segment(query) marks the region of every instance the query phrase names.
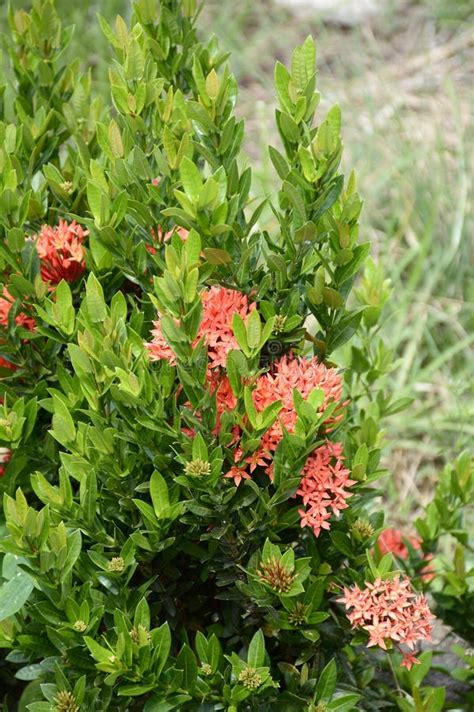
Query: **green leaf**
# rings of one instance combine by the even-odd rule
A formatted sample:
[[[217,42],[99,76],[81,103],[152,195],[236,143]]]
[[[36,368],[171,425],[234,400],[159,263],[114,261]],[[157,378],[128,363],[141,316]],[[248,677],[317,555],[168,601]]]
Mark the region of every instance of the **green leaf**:
[[[186,194],[194,203],[199,199],[199,195],[203,184],[201,175],[197,167],[186,155],[181,162],[180,171],[181,181]]]
[[[66,560],[63,567],[61,572],[63,577],[65,577],[73,567],[77,560],[81,552],[82,546],[82,540],[81,533],[78,529],[73,532],[68,534],[68,548]]]
[[[438,687],[432,690],[425,700],[424,707],[428,712],[440,712],[444,709],[444,705],[446,696],[446,689],[443,687]]]
[[[218,76],[215,70],[216,69],[212,69],[206,78],[205,83],[206,92],[211,100],[214,101],[217,99],[219,92],[219,81]]]
[[[283,190],[288,199],[300,218],[301,222],[306,222],[306,212],[305,203],[303,198],[300,192],[296,187],[286,180],[283,183]]]
[[[412,397],[405,397],[396,400],[389,404],[389,406],[384,410],[383,415],[384,417],[393,415],[406,409],[416,400]]]
[[[170,506],[168,485],[163,477],[159,472],[155,471],[152,475],[150,481],[150,492],[154,510],[157,517],[161,518],[166,515],[166,513]]]
[[[95,323],[104,321],[107,313],[102,286],[101,285],[93,273],[91,272],[87,280],[86,287],[86,304],[89,317]]]
[[[245,324],[242,318],[238,313],[234,313],[232,321],[232,328],[233,332],[238,344],[242,351],[246,354],[249,352],[249,346],[247,340],[247,333]]]
[[[53,396],[54,412],[52,420],[53,429],[52,433],[57,440],[62,444],[66,444],[74,442],[76,437],[76,430],[73,418],[64,402],[57,396]]]
[[[153,671],[158,679],[168,659],[171,648],[171,633],[167,622],[152,632],[153,654],[152,664],[153,666]]]
[[[289,165],[283,155],[275,148],[269,145],[268,149],[271,161],[278,175],[282,180],[286,179],[290,171]]]
[[[113,655],[111,650],[105,648],[100,645],[92,638],[86,635],[83,639],[89,649],[94,659],[98,662],[110,662]]]
[[[246,329],[247,337],[247,342],[250,349],[254,349],[258,348],[260,344],[261,334],[261,323],[260,316],[257,309],[252,309],[247,319]]]
[[[100,223],[101,218],[102,200],[102,190],[100,186],[95,182],[88,180],[87,185],[87,198],[90,210],[96,221],[96,222]]]
[[[365,243],[357,246],[353,251],[353,257],[349,262],[341,266],[336,269],[335,278],[338,284],[341,285],[356,273],[365,261],[370,251],[370,243]]]
[[[356,709],[356,704],[361,698],[361,696],[357,694],[345,694],[347,695],[342,695],[331,702],[329,706],[329,710],[336,712],[352,712]]]
[[[196,659],[195,655],[191,648],[186,644],[184,644],[176,660],[175,667],[183,672],[182,688],[186,690],[192,690],[196,682],[198,671]]]
[[[316,696],[317,700],[325,703],[329,702],[336,688],[337,676],[337,668],[335,660],[331,660],[324,668],[319,678],[316,688]]]
[[[331,540],[336,548],[342,553],[346,556],[351,557],[353,556],[352,546],[350,540],[347,535],[342,532],[335,531],[330,533]]]
[[[193,229],[189,233],[185,243],[185,251],[188,261],[188,265],[193,265],[199,261],[202,246],[201,243],[201,239],[198,232]]]
[[[155,682],[148,684],[142,684],[128,685],[120,686],[117,690],[118,696],[128,696],[133,697],[143,695],[157,688]]]
[[[110,146],[112,153],[115,158],[121,158],[124,154],[124,148],[121,134],[120,129],[115,120],[112,119],[109,125],[108,130],[108,137]]]
[[[299,92],[303,92],[312,76],[315,72],[315,64],[316,58],[314,41],[309,35],[303,45],[296,48],[293,53],[291,65],[291,71],[292,79]]]
[[[263,632],[260,628],[254,635],[249,645],[247,657],[247,662],[249,666],[255,668],[262,667],[265,662],[265,644]]]
[[[223,265],[232,262],[232,258],[230,254],[225,250],[217,248],[204,248],[203,253],[205,258],[210,264],[217,265]]]
[[[11,579],[0,586],[0,621],[4,620],[16,614],[22,608],[29,598],[34,588],[33,582],[30,576],[21,570],[18,570]]]
[[[293,103],[290,98],[288,87],[291,79],[290,75],[286,67],[281,62],[277,61],[275,67],[274,80],[280,102],[282,106],[286,111],[291,112],[293,108]]]
[[[420,686],[423,680],[426,676],[431,668],[432,660],[433,656],[431,651],[426,651],[418,656],[419,664],[414,665],[411,670],[406,673],[409,679],[411,686]]]
[[[340,293],[334,289],[330,287],[323,287],[322,292],[323,300],[325,304],[331,308],[336,309],[341,309],[344,305],[344,300]]]

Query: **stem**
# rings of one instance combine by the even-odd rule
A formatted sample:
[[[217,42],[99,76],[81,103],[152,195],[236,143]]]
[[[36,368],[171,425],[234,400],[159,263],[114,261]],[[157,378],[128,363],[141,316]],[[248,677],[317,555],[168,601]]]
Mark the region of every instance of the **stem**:
[[[399,684],[398,678],[396,672],[393,662],[392,657],[390,653],[387,653],[388,657],[389,666],[391,670],[392,674],[395,684],[398,695],[402,696],[402,690]]]

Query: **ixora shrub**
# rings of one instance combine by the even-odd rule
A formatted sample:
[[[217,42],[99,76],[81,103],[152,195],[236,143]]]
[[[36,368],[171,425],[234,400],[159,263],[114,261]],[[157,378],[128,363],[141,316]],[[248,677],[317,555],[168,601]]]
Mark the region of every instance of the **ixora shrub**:
[[[375,481],[387,473],[380,468],[381,419],[409,405],[409,399],[393,399],[379,380],[390,370],[393,358],[377,335],[380,312],[391,291],[357,232],[361,204],[352,175],[347,182],[338,171],[341,157],[340,112],[336,106],[316,123],[315,48],[311,38],[295,50],[289,69],[277,63],[275,75],[279,106],[275,116],[283,147],[268,149],[282,186],[275,198],[253,204],[251,171],[240,158],[244,124],[234,116],[237,86],[214,39],[202,45],[195,34],[198,9],[194,0],[137,0],[130,26],[119,16],[113,28],[101,17],[99,22],[115,53],[109,70],[111,103],[93,96],[91,77],[63,59],[72,31],[62,27],[51,0],[35,0],[32,11],[9,11],[11,82],[3,88],[0,129],[1,393],[0,439],[4,521],[1,535],[0,642],[6,653],[0,672],[6,709],[67,712],[81,710],[310,711],[367,709],[442,710],[445,703],[445,689],[422,684],[433,656],[419,647],[431,638],[433,617],[424,591],[436,585],[438,609],[448,622],[456,620],[458,599],[472,605],[468,571],[458,556],[452,577],[432,555],[446,532],[466,544],[461,515],[473,478],[466,456],[445,478],[416,536],[385,529],[383,513],[377,511]],[[261,216],[272,208],[273,230],[261,229]],[[465,656],[457,679],[469,680],[469,656]],[[365,262],[365,274],[352,297],[351,290]]]

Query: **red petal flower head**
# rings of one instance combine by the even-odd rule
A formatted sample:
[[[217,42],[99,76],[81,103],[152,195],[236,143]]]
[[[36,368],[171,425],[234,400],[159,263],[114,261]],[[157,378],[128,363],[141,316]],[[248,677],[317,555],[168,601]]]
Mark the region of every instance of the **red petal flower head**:
[[[0,325],[6,328],[8,327],[9,319],[9,313],[15,301],[15,300],[8,290],[8,288],[4,286],[2,294],[0,298]],[[22,311],[15,316],[15,323],[20,326],[31,331],[34,331],[36,327],[35,319],[27,315]]]
[[[41,275],[43,280],[52,284],[57,284],[63,279],[69,282],[76,281],[82,274],[85,268],[83,240],[90,233],[74,221],[68,224],[65,220],[60,220],[58,226],[43,225],[37,239],[36,246],[41,264]]]

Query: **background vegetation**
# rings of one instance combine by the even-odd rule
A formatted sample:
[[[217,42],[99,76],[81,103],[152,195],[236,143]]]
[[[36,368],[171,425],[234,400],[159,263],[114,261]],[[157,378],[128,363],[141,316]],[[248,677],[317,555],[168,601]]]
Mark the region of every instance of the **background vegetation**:
[[[440,468],[464,448],[474,433],[473,368],[474,315],[472,181],[473,130],[472,111],[472,84],[474,43],[472,3],[453,0],[392,0],[376,3],[376,13],[336,21],[331,10],[298,12],[275,0],[207,0],[200,28],[209,28],[220,38],[221,46],[231,52],[231,66],[241,87],[239,113],[247,122],[247,152],[256,166],[262,195],[272,190],[275,177],[264,146],[279,140],[271,136],[275,103],[272,74],[275,60],[287,61],[293,47],[311,32],[318,42],[319,85],[327,105],[339,101],[344,115],[345,164],[357,168],[360,192],[366,201],[361,226],[375,246],[376,254],[393,286],[383,332],[387,347],[393,348],[399,358],[390,378],[400,396],[415,395],[413,407],[391,418],[387,436],[387,458],[393,472],[388,497],[393,509],[392,524],[402,524],[430,499]],[[104,56],[110,51],[95,19],[98,10],[109,20],[130,14],[131,0],[84,0],[79,4],[58,0],[57,6],[65,24],[75,24],[77,30],[68,52],[93,65],[96,92],[105,91]],[[13,7],[28,7],[26,0],[13,0]],[[344,0],[334,0],[333,10],[342,8]],[[6,12],[1,13],[0,23],[6,24]],[[263,218],[270,223],[273,217],[270,211]]]

